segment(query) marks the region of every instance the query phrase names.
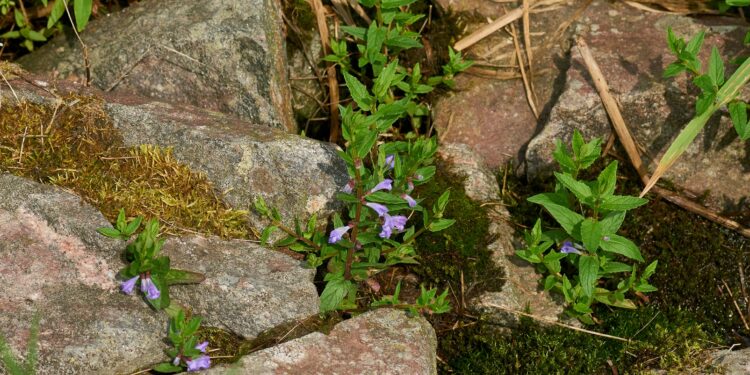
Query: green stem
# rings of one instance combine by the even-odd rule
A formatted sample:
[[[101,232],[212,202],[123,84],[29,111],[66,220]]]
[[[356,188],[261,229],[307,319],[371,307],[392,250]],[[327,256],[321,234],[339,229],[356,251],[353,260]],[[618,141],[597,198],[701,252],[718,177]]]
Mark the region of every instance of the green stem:
[[[274,226],[276,226],[283,231],[289,235],[296,238],[297,240],[301,241],[319,251],[321,250],[321,247],[310,240],[304,237],[298,235],[295,231],[278,221],[272,220]]]
[[[357,244],[357,237],[359,233],[359,224],[361,217],[363,193],[362,187],[360,169],[361,163],[360,159],[354,159],[355,183],[357,194],[357,203],[354,224],[351,237],[352,247],[348,249],[346,259],[344,276],[345,280],[351,280],[352,277],[351,272],[351,268]]]

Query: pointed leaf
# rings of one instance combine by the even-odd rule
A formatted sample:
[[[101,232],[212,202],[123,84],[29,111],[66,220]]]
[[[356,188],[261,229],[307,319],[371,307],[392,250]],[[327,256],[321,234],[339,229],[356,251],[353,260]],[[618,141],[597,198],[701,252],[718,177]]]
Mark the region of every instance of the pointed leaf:
[[[628,258],[643,262],[644,260],[637,246],[631,241],[625,238],[615,234],[610,234],[601,241],[599,245],[605,251],[622,255]]]

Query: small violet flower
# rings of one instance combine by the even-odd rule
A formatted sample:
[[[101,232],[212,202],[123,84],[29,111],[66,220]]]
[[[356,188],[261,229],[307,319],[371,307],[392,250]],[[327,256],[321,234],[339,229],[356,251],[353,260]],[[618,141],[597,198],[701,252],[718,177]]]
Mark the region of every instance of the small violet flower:
[[[153,282],[149,276],[141,278],[141,291],[146,294],[148,299],[152,300],[160,298],[160,292]]]
[[[210,357],[206,355],[200,355],[200,356],[191,360],[186,360],[187,368],[188,372],[198,371],[210,368]]]
[[[382,238],[390,238],[390,237],[394,228],[400,231],[403,231],[407,221],[407,217],[399,215],[393,216],[386,214],[384,216],[384,222],[382,225],[382,229],[379,235]]]
[[[416,206],[417,204],[416,200],[407,194],[403,194],[402,193],[401,198],[407,201],[409,206],[410,207],[412,208]]]
[[[341,240],[343,236],[351,227],[348,225],[333,229],[335,230],[331,231],[328,242],[331,243],[335,243]]]
[[[195,349],[197,349],[201,351],[202,353],[206,353],[207,348],[209,343],[207,342],[209,341],[205,341],[195,346]]]
[[[392,180],[390,179],[384,179],[384,180],[377,184],[374,188],[370,190],[370,194],[371,193],[381,190],[385,190],[390,191],[392,188]]]
[[[560,249],[560,252],[567,254],[573,253],[578,254],[583,254],[569,241],[565,241]]]
[[[181,356],[179,355],[173,359],[172,364],[175,366],[179,366],[181,360]]]
[[[355,181],[353,180],[351,180],[340,190],[345,193],[350,194],[353,192],[354,184],[355,186]]]
[[[365,205],[376,211],[377,215],[382,217],[388,213],[388,208],[385,206],[381,204],[369,202],[365,204]]]
[[[385,159],[385,163],[388,167],[389,169],[393,169],[395,166],[395,155],[393,154],[388,154]]]
[[[130,295],[132,295],[134,290],[135,285],[139,278],[139,276],[132,277],[134,278],[129,279],[121,284],[121,288],[124,293]]]

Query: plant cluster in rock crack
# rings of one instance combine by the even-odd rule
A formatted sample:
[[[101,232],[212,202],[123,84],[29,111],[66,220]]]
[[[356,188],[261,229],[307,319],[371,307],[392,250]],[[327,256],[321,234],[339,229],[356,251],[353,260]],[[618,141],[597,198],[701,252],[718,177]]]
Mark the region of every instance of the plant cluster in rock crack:
[[[518,256],[536,265],[538,270],[547,276],[543,280],[544,289],[562,293],[569,307],[565,313],[587,324],[595,323],[592,306],[596,302],[616,307],[634,309],[637,305],[629,297],[630,293],[639,294],[655,291],[655,287],[648,283],[648,278],[656,271],[657,261],[651,262],[639,275],[636,264],[645,262],[635,242],[617,234],[628,211],[647,203],[646,199],[615,194],[618,162],[613,160],[593,181],[578,180],[579,173],[588,168],[598,159],[601,151],[601,139],[594,139],[587,143],[576,129],[572,141],[572,153],[558,139],[553,155],[562,170],[555,173],[556,182],[555,191],[531,196],[528,201],[541,205],[561,227],[543,231],[541,218],[537,220],[531,231],[526,231],[525,238],[526,247],[515,252]]]
[[[14,22],[10,29],[0,35],[0,39],[19,39],[23,47],[30,51],[34,50],[34,42],[44,42],[57,31],[62,30],[61,18],[70,10],[67,9],[71,4],[75,14],[70,18],[75,20],[76,31],[81,31],[86,27],[92,13],[94,2],[90,0],[52,0],[51,8],[48,13],[46,27],[35,27],[36,20],[32,17],[44,17],[36,14],[46,14],[46,8],[50,7],[49,0],[26,1],[22,0],[0,0],[0,14],[5,15],[12,13]]]
[[[360,4],[374,12],[375,19],[367,28],[343,25],[342,29],[351,39],[331,40],[332,54],[324,58],[338,65],[354,104],[339,107],[346,150],[338,153],[346,163],[350,180],[336,196],[348,206],[344,213],[333,217],[332,229],[327,233],[317,229],[317,219],[314,215],[303,228],[296,219],[293,229],[284,224],[278,211],[259,199],[255,205],[256,211],[271,221],[271,225],[264,229],[261,239],[265,244],[275,231],[282,230],[287,235],[273,244],[306,254],[309,267],[324,267],[326,284],[320,298],[321,311],[357,309],[358,284],[393,265],[418,263],[413,243],[417,237],[426,231],[436,232],[452,226],[455,220],[443,217],[450,193],[446,191],[431,208],[422,206],[419,197],[413,196],[415,186],[427,183],[435,175],[434,156],[437,150],[437,139],[417,135],[422,118],[430,114],[427,106],[419,101],[420,96],[430,92],[440,83],[452,87],[454,75],[470,66],[471,62],[464,61],[459,53],[450,51],[450,61],[443,68],[444,75],[424,79],[418,63],[409,68],[400,65],[397,55],[404,50],[422,47],[419,33],[409,29],[425,16],[408,13],[408,6],[417,0],[359,0]],[[395,306],[417,312],[442,313],[450,310],[446,291],[440,294],[436,290],[423,288],[420,296],[414,304],[398,301],[398,287],[395,294],[374,302],[372,306]],[[394,123],[407,119],[413,130],[399,140],[384,142],[384,133],[396,134]],[[422,223],[416,223],[412,219],[416,213],[421,213]],[[349,54],[353,44],[357,51]]]
[[[126,295],[134,295],[138,286],[146,301],[156,310],[164,310],[170,318],[169,332],[168,337],[174,348],[165,351],[172,361],[159,364],[152,369],[164,373],[182,372],[186,369],[190,372],[210,368],[210,358],[206,354],[208,342],[199,343],[196,334],[202,320],[198,317],[186,318],[184,310],[170,301],[169,286],[177,284],[187,284],[200,283],[205,279],[204,275],[195,272],[171,268],[169,257],[160,254],[165,241],[159,234],[159,222],[153,219],[143,224],[143,230],[126,246],[125,259],[130,263],[118,274],[122,278],[121,289]],[[124,210],[120,210],[114,228],[108,227],[99,228],[98,232],[105,236],[125,241],[129,241],[141,226],[143,220],[140,216],[128,221]]]
[[[667,43],[670,50],[675,56],[676,60],[668,65],[663,74],[665,78],[673,77],[685,72],[693,75],[692,83],[702,91],[697,99],[694,117],[683,129],[664,154],[661,159],[649,182],[641,195],[643,196],[688,148],[715,113],[726,105],[735,130],[741,140],[750,140],[750,124],[747,113],[747,104],[739,97],[742,89],[750,79],[750,59],[744,58],[736,59],[732,62],[741,64],[727,80],[725,76],[725,65],[717,48],[713,46],[705,72],[699,56],[704,41],[705,33],[701,31],[686,42],[683,38],[677,37],[670,27],[667,31]],[[748,1],[727,1],[727,5],[747,5]],[[750,44],[750,31],[744,38],[744,45]]]

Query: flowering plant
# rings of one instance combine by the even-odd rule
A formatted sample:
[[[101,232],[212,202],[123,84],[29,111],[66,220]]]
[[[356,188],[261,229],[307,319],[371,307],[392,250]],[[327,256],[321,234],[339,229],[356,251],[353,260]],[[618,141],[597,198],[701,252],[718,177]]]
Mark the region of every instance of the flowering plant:
[[[197,332],[200,326],[201,321],[201,317],[192,317],[188,320],[185,315],[184,311],[180,309],[176,316],[170,320],[168,337],[173,347],[166,351],[168,355],[172,360],[168,362],[161,363],[155,366],[153,370],[163,373],[170,373],[181,372],[186,368],[188,372],[198,371],[210,368],[210,357],[206,354],[209,343],[206,341],[198,342]]]
[[[199,273],[171,268],[169,256],[158,256],[165,240],[159,237],[159,224],[157,220],[152,219],[145,224],[143,231],[139,233],[135,240],[126,246],[125,259],[131,263],[120,272],[120,276],[125,280],[121,285],[122,291],[129,295],[134,293],[136,285],[139,284],[141,292],[146,296],[146,300],[156,309],[164,309],[169,307],[170,303],[168,285],[198,283],[204,280],[205,276]],[[139,217],[127,222],[124,210],[121,209],[114,228],[99,228],[98,232],[106,236],[126,241],[130,239],[140,226],[143,218]]]
[[[588,324],[594,324],[591,305],[597,302],[623,308],[636,308],[635,302],[625,297],[628,292],[643,293],[655,291],[655,287],[648,283],[648,279],[656,270],[657,262],[650,263],[638,277],[636,263],[644,261],[639,249],[633,242],[617,233],[623,222],[627,211],[647,203],[646,199],[615,194],[618,162],[613,160],[594,181],[581,181],[577,179],[579,172],[591,166],[598,158],[601,151],[601,140],[596,138],[587,143],[576,129],[573,136],[571,154],[558,139],[553,155],[563,171],[554,173],[557,181],[554,192],[538,194],[530,197],[528,201],[541,205],[562,227],[542,232],[541,219],[537,220],[531,231],[525,233],[526,248],[516,250],[518,256],[538,266],[538,270],[547,275],[543,282],[545,290],[554,290],[562,293],[570,307],[566,313]],[[563,262],[578,271],[572,274],[564,271]],[[618,282],[613,290],[608,289],[608,280]]]

